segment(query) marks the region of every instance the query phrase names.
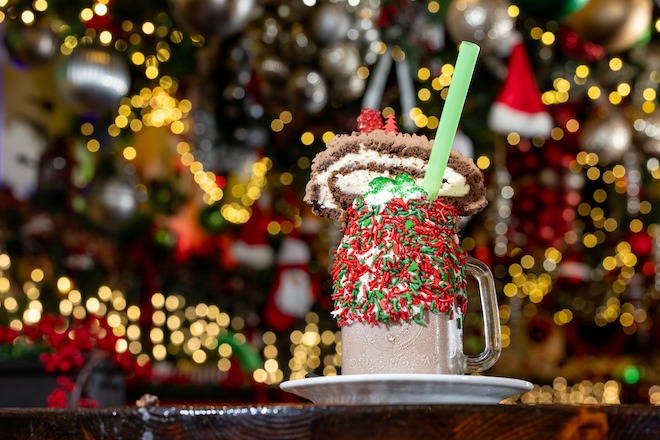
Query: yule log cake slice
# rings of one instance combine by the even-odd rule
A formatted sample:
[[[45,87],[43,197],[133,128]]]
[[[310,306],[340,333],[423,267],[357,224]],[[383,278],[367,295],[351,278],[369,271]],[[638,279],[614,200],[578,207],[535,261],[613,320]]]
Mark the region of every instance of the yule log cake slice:
[[[405,172],[414,179],[417,185],[421,186],[433,142],[423,135],[389,132],[377,129],[367,133],[359,132],[343,135],[338,135],[326,144],[326,149],[317,154],[312,163],[310,180],[307,185],[304,200],[311,205],[314,212],[320,216],[341,221],[346,219],[346,211],[356,197],[365,194],[369,188],[369,182],[380,176],[392,178]],[[460,214],[465,216],[475,214],[484,208],[487,203],[482,173],[470,158],[465,158],[457,150],[452,150],[439,194],[447,204],[456,208]]]

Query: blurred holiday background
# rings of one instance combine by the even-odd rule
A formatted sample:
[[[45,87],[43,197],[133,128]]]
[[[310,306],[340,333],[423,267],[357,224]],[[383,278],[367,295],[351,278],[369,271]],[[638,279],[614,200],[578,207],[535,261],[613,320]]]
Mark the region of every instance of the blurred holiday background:
[[[331,375],[341,372],[341,340],[331,312],[329,266],[341,226],[314,216],[302,201],[312,159],[336,133],[352,132],[362,106],[395,115],[400,130],[434,137],[462,39],[480,44],[481,53],[454,146],[484,170],[490,207],[462,223],[462,247],[492,267],[499,295],[504,351],[496,367],[486,374],[530,379],[536,388],[517,400],[528,403],[660,403],[660,109],[656,109],[660,67],[660,2],[649,0],[143,0],[0,0],[2,106],[0,190],[0,369],[28,405],[64,406],[130,403],[146,392],[172,403],[289,401],[295,398],[279,391],[278,383],[308,374]],[[465,351],[480,352],[479,305],[473,301],[468,310]],[[43,397],[28,388],[44,371],[49,381]]]

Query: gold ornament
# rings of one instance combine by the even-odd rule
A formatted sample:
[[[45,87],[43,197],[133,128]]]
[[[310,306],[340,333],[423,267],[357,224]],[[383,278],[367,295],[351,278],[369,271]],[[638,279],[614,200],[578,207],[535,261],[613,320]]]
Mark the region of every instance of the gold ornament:
[[[632,130],[628,121],[616,107],[612,107],[608,109],[601,109],[589,117],[581,129],[579,139],[580,146],[583,151],[597,154],[600,159],[613,162],[620,160],[623,156],[632,146]]]
[[[601,45],[610,53],[618,53],[626,50],[639,41],[648,29],[651,22],[653,5],[651,0],[590,0],[584,7],[568,17],[567,24],[576,31],[581,39],[588,42]]]

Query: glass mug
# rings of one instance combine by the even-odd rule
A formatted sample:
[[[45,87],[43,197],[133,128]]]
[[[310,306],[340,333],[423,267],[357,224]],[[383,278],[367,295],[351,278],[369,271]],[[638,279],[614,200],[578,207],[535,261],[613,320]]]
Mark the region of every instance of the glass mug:
[[[466,274],[475,278],[479,288],[484,324],[485,348],[479,355],[464,355],[463,350],[463,332],[458,319],[451,319],[445,314],[426,313],[425,325],[421,325],[411,320],[375,325],[357,322],[341,327],[342,349],[342,375],[367,374],[464,374],[484,371],[493,366],[500,356],[501,350],[501,333],[497,300],[493,277],[489,268],[479,260],[469,257],[466,268]]]

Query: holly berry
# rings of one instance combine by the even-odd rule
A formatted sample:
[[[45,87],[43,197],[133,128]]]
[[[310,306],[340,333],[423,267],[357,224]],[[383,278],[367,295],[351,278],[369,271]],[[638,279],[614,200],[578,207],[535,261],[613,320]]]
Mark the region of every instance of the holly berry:
[[[379,110],[369,109],[363,108],[361,112],[357,119],[358,127],[358,131],[365,133],[369,133],[377,129],[383,129],[383,123],[380,111]]]

